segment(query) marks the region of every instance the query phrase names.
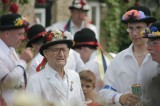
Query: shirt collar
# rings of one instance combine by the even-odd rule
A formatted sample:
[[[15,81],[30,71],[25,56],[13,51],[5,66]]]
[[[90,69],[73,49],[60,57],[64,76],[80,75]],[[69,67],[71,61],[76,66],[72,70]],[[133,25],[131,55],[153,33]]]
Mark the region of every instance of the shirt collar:
[[[49,76],[50,75],[53,76],[51,75],[57,76],[58,74],[54,69],[50,67],[48,63],[47,63],[45,67],[45,69],[46,67],[49,72]],[[67,75],[67,71],[65,67],[64,69],[65,75]]]
[[[125,56],[125,57],[128,56],[133,56],[133,44],[131,44],[127,50]]]

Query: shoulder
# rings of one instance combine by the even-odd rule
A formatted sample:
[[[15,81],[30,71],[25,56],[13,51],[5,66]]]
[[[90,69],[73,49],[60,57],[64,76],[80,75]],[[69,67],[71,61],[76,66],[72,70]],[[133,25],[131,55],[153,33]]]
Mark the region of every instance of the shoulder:
[[[79,75],[75,70],[67,69],[66,68],[67,72],[67,75],[74,79],[78,79],[77,78],[79,79]]]
[[[49,30],[56,29],[63,30],[65,25],[66,25],[67,21],[61,21],[63,22],[58,22],[53,24],[45,29],[48,31]]]
[[[35,66],[40,65],[38,64],[42,61],[43,57],[41,54],[37,54],[32,60],[30,64],[31,65],[37,65]]]
[[[37,82],[41,79],[43,79],[43,76],[44,70],[40,70],[42,71],[37,72],[29,77],[29,82]]]

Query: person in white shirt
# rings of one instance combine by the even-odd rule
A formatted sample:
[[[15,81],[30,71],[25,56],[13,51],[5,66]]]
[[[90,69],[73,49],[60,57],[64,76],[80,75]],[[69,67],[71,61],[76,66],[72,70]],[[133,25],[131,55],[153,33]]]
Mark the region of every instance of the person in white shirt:
[[[104,89],[101,90],[100,93],[103,99],[107,106],[135,106],[139,102],[139,98],[141,100],[140,103],[144,103],[144,104],[148,102],[148,85],[151,81],[152,77],[156,75],[158,69],[158,65],[157,63],[153,61],[151,56],[146,48],[146,45],[147,39],[142,38],[142,36],[141,31],[146,28],[149,24],[155,22],[156,18],[152,17],[151,14],[150,10],[146,7],[142,6],[131,6],[133,7],[129,7],[123,16],[121,21],[126,25],[127,32],[129,33],[129,36],[132,42],[132,44],[126,49],[117,54],[108,68],[105,74],[104,78],[104,82],[105,84]],[[132,85],[134,84],[138,84],[141,88],[141,92],[139,96],[135,94],[132,90]]]
[[[81,87],[80,78],[78,74],[75,70],[71,70],[65,67],[66,63],[67,63],[67,59],[69,55],[69,51],[73,44],[73,39],[72,41],[73,36],[69,32],[65,31],[65,32],[58,30],[54,30],[52,31],[48,31],[45,35],[44,40],[46,43],[41,46],[40,49],[40,54],[44,57],[42,61],[38,66],[38,71],[41,70],[41,71],[32,75],[29,80],[28,83],[26,91],[35,95],[36,96],[40,97],[49,102],[54,104],[56,106],[84,106],[84,97],[83,92]]]
[[[81,54],[80,55],[82,59],[85,64],[86,67],[93,72],[96,76],[96,86],[95,90],[98,91],[103,88],[103,82],[104,74],[106,70],[110,63],[110,59],[112,59],[111,55],[107,53],[106,53],[100,48],[99,47],[100,45],[97,40],[95,36],[95,34],[91,29],[87,28],[83,28],[83,29],[79,31],[75,34],[74,39],[75,44],[73,45],[73,49],[77,51],[77,52]],[[108,55],[105,55],[106,54]]]
[[[43,39],[46,33],[46,32],[45,28],[41,25],[40,24],[36,24],[32,26],[28,29],[27,34],[28,39],[29,39],[27,43],[27,47],[29,47],[33,48],[35,55],[35,56],[29,65],[28,70],[29,76],[34,75],[32,74],[36,73],[36,69],[38,65],[39,65],[43,58],[43,57],[39,52],[40,47],[43,45]],[[69,56],[67,59],[67,64],[65,66],[70,69],[75,70],[78,72],[84,69],[86,69],[86,68],[83,62],[80,57],[80,56],[77,52],[72,49],[70,49]]]
[[[20,89],[24,89],[27,83],[26,72],[25,72],[27,64],[33,57],[33,54],[30,48],[25,48],[20,55],[17,53],[15,49],[18,48],[22,40],[24,39],[25,27],[28,26],[27,21],[22,18],[20,14],[17,14],[13,13],[15,14],[10,14],[2,15],[0,18],[0,103],[6,103],[7,106],[13,106],[13,101],[15,96]],[[3,102],[2,100],[3,97]]]
[[[89,10],[89,6],[86,0],[73,0],[72,4],[69,7],[71,15],[69,20],[68,21],[60,22],[55,23],[48,27],[47,26],[47,30],[49,30],[55,28],[56,28],[63,31],[68,31],[72,33],[74,36],[76,32],[81,30],[83,28],[89,28],[95,32],[97,40],[98,38],[98,34],[96,26],[92,24],[90,20],[87,15],[87,13]]]

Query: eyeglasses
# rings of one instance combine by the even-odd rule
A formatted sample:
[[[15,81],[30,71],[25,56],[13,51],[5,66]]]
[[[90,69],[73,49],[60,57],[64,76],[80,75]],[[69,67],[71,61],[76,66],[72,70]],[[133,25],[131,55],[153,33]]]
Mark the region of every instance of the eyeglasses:
[[[48,50],[51,50],[54,55],[58,55],[61,51],[65,54],[68,54],[69,52],[69,48],[48,48]]]
[[[155,46],[160,43],[159,41],[149,41],[147,42],[146,43],[146,44],[151,46]]]
[[[145,29],[145,27],[139,26],[135,27],[137,28],[129,27],[127,28],[127,32],[132,33],[135,31],[135,32],[140,33],[141,31]]]

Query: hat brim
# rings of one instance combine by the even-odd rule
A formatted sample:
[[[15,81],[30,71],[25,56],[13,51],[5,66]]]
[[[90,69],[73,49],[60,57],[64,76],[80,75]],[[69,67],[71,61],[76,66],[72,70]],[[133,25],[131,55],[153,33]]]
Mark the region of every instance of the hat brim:
[[[5,30],[18,29],[27,27],[28,25],[15,26],[11,25],[7,25],[5,26],[0,26],[0,30]]]
[[[88,9],[86,9],[78,8],[70,6],[69,9],[72,10],[76,9],[79,10],[86,11],[86,12],[90,10]]]
[[[142,38],[155,39],[160,39],[160,36],[155,36],[157,37],[151,36],[143,36]]]
[[[43,38],[41,35],[40,37],[33,39],[29,40],[26,45],[26,47],[32,47],[32,44],[40,40],[40,39],[44,39]]]
[[[67,44],[70,49],[73,45],[73,41],[71,40],[59,40],[57,41],[53,41],[45,44],[40,47],[40,51],[39,51],[42,56],[44,56],[43,51],[49,47],[54,45],[57,44],[63,44],[63,43]]]
[[[157,21],[157,19],[153,17],[147,17],[142,19],[136,20],[121,20],[121,22],[125,24],[135,22],[141,22],[152,23]]]

